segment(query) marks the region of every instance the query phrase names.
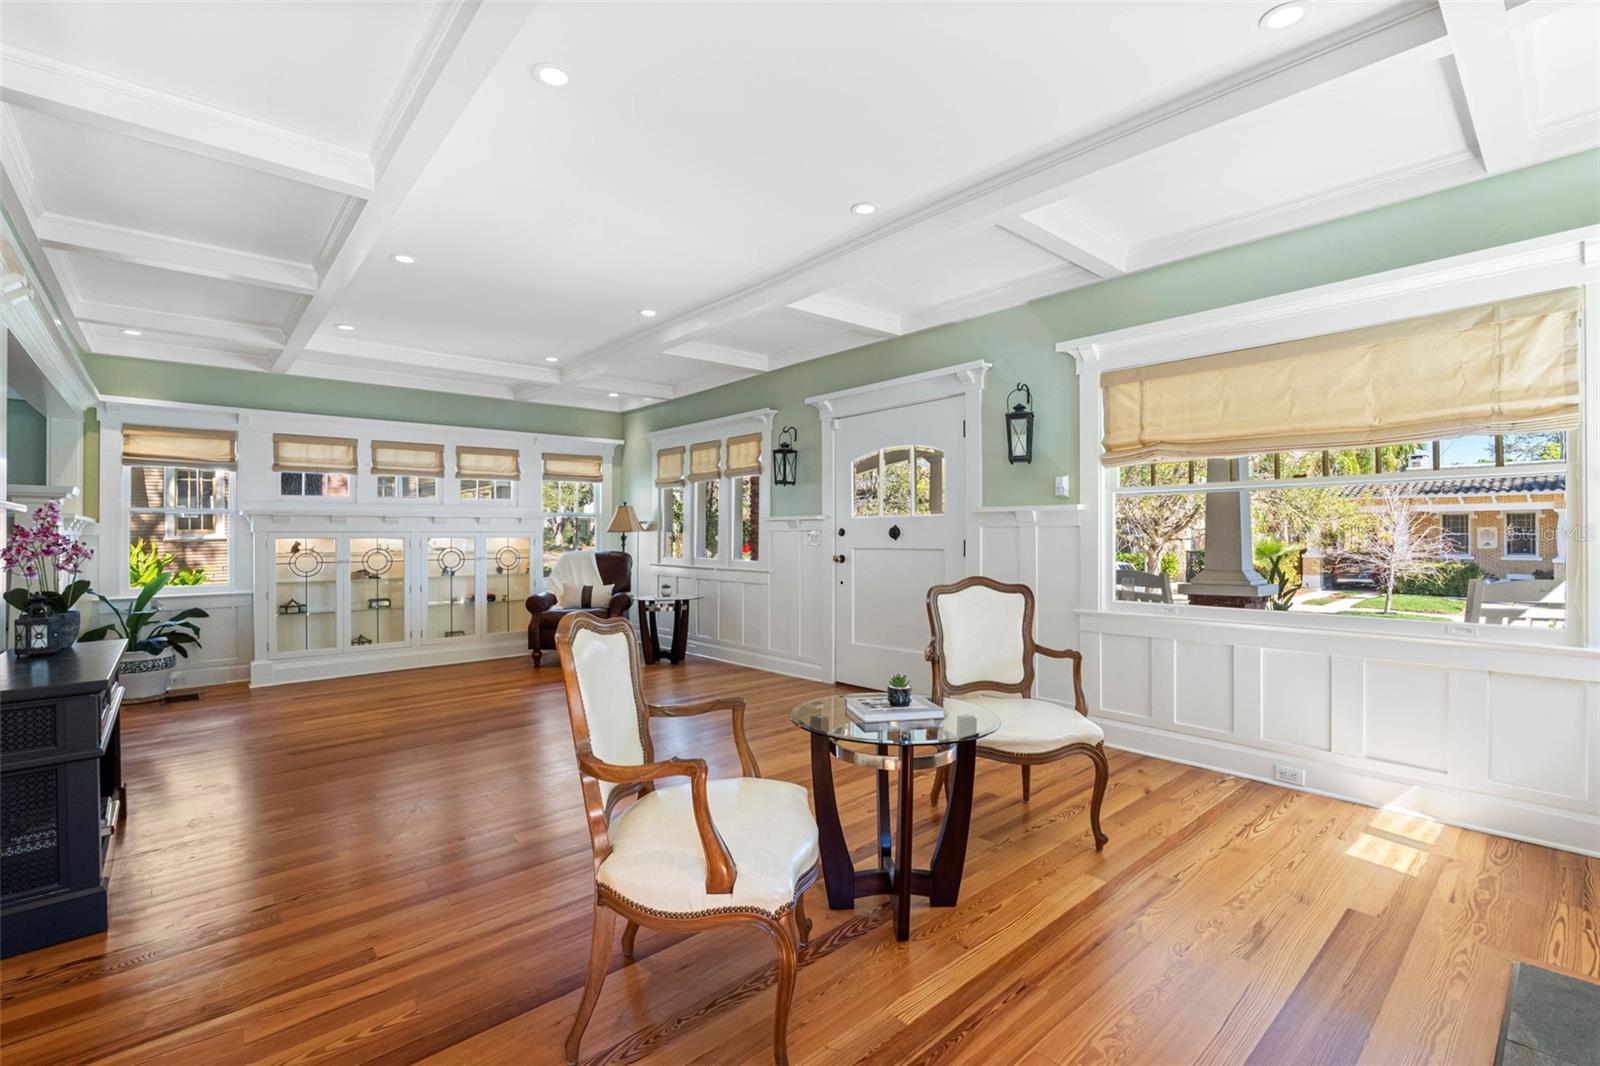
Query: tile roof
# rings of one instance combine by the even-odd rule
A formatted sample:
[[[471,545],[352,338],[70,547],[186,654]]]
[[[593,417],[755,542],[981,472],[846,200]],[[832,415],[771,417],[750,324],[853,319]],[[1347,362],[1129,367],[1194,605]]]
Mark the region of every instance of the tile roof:
[[[1392,483],[1401,493],[1409,496],[1523,494],[1536,493],[1560,493],[1566,490],[1566,478],[1564,474],[1543,474],[1539,475],[1509,475],[1487,476],[1466,475],[1447,477],[1437,477]],[[1353,485],[1344,487],[1343,495],[1358,496],[1368,491],[1368,486]]]

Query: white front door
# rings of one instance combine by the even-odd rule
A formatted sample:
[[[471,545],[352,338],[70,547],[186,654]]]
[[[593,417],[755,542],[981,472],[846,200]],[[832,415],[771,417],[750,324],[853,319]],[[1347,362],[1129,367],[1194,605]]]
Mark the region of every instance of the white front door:
[[[962,397],[948,398],[839,419],[835,433],[834,565],[835,595],[835,673],[839,682],[881,690],[893,674],[906,673],[917,693],[928,693],[932,675],[923,655],[931,637],[925,603],[929,587],[959,579],[964,573],[965,482]]]

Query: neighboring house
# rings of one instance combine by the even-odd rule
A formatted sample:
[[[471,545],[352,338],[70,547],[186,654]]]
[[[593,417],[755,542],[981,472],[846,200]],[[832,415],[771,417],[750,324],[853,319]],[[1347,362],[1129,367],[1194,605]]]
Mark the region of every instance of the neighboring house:
[[[1446,559],[1476,562],[1488,578],[1502,578],[1513,575],[1566,577],[1566,502],[1564,474],[1515,475],[1499,474],[1479,477],[1446,476],[1402,482],[1398,487],[1439,528],[1449,551]],[[1349,489],[1351,496],[1370,491],[1362,486]]]

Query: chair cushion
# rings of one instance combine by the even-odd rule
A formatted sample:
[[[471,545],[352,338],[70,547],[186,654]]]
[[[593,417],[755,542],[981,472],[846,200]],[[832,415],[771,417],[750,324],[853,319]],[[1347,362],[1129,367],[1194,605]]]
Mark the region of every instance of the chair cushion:
[[[558,608],[569,609],[585,609],[606,610],[612,597],[613,589],[610,584],[592,585],[579,585],[575,583],[562,585],[558,593]]]
[[[1074,743],[1096,744],[1103,741],[1103,730],[1097,724],[1074,709],[1047,701],[1014,697],[972,695],[946,698],[944,705],[947,711],[966,705],[973,705],[992,711],[1000,718],[1001,726],[996,732],[978,740],[978,746],[1016,754],[1044,753]]]
[[[1024,679],[1024,623],[1026,599],[1020,592],[1004,592],[977,584],[957,592],[940,594],[935,601],[940,620],[944,678],[949,685],[964,685],[977,683],[1016,684]]]
[[[818,863],[818,832],[804,787],[787,782],[754,778],[734,778],[708,781],[708,796],[712,819],[736,864],[737,874],[732,894],[707,894],[705,884],[706,862],[695,822],[689,783],[657,788],[626,809],[608,830],[613,851],[599,867],[596,880],[614,894],[642,908],[676,917],[742,908],[777,915],[792,904],[798,879]]]

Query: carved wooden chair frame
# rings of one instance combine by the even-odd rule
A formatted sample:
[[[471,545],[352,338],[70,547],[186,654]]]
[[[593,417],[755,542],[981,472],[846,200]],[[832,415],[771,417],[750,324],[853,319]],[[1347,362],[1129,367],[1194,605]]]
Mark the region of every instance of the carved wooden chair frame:
[[[732,733],[744,776],[760,778],[760,770],[744,732],[745,701],[740,697],[720,697],[701,701],[650,705],[643,696],[641,652],[636,633],[627,619],[573,613],[562,620],[556,634],[596,873],[612,851],[608,830],[612,811],[622,798],[653,792],[658,779],[690,777],[692,804],[701,845],[706,858],[706,891],[710,894],[732,893],[737,876],[736,866],[712,819],[709,807],[707,765],[703,758],[656,759],[649,729],[649,718],[692,716],[719,710],[731,712]],[[787,1026],[798,966],[798,952],[807,945],[812,922],[804,914],[803,893],[818,880],[819,870],[815,865],[799,879],[791,906],[775,917],[757,909],[724,908],[691,914],[665,914],[632,902],[596,882],[591,946],[585,988],[565,1046],[568,1063],[577,1063],[582,1036],[598,999],[606,976],[617,916],[626,920],[621,946],[625,957],[632,959],[639,926],[690,932],[735,923],[755,924],[774,938],[778,956],[777,1000],[774,1024],[774,1056],[779,1066],[787,1064]],[[633,691],[644,762],[636,765],[606,763],[593,754],[589,728],[572,656],[572,643],[585,629],[603,635],[623,634],[628,641]],[[602,801],[600,782],[619,785]]]
[[[975,693],[1003,692],[1030,698],[1035,684],[1035,656],[1040,655],[1072,661],[1076,712],[1088,717],[1087,702],[1082,683],[1082,653],[1076,650],[1050,648],[1034,641],[1035,598],[1028,585],[1003,583],[987,577],[973,575],[955,583],[930,587],[926,598],[932,638],[924,656],[932,664],[933,701],[942,705],[947,697]],[[938,608],[939,597],[959,593],[976,586],[1023,597],[1022,637],[1023,651],[1022,678],[1016,682],[978,680],[956,685],[949,684],[944,672],[944,632]],[[975,753],[980,757],[1021,766],[1023,801],[1030,799],[1032,766],[1082,754],[1093,762],[1095,775],[1090,810],[1091,827],[1098,851],[1109,841],[1101,829],[1100,814],[1108,777],[1108,764],[1102,743],[1074,742],[1043,752],[1015,753],[985,746],[980,739]],[[948,794],[948,767],[940,767],[935,776],[930,802],[937,802],[941,788]]]

